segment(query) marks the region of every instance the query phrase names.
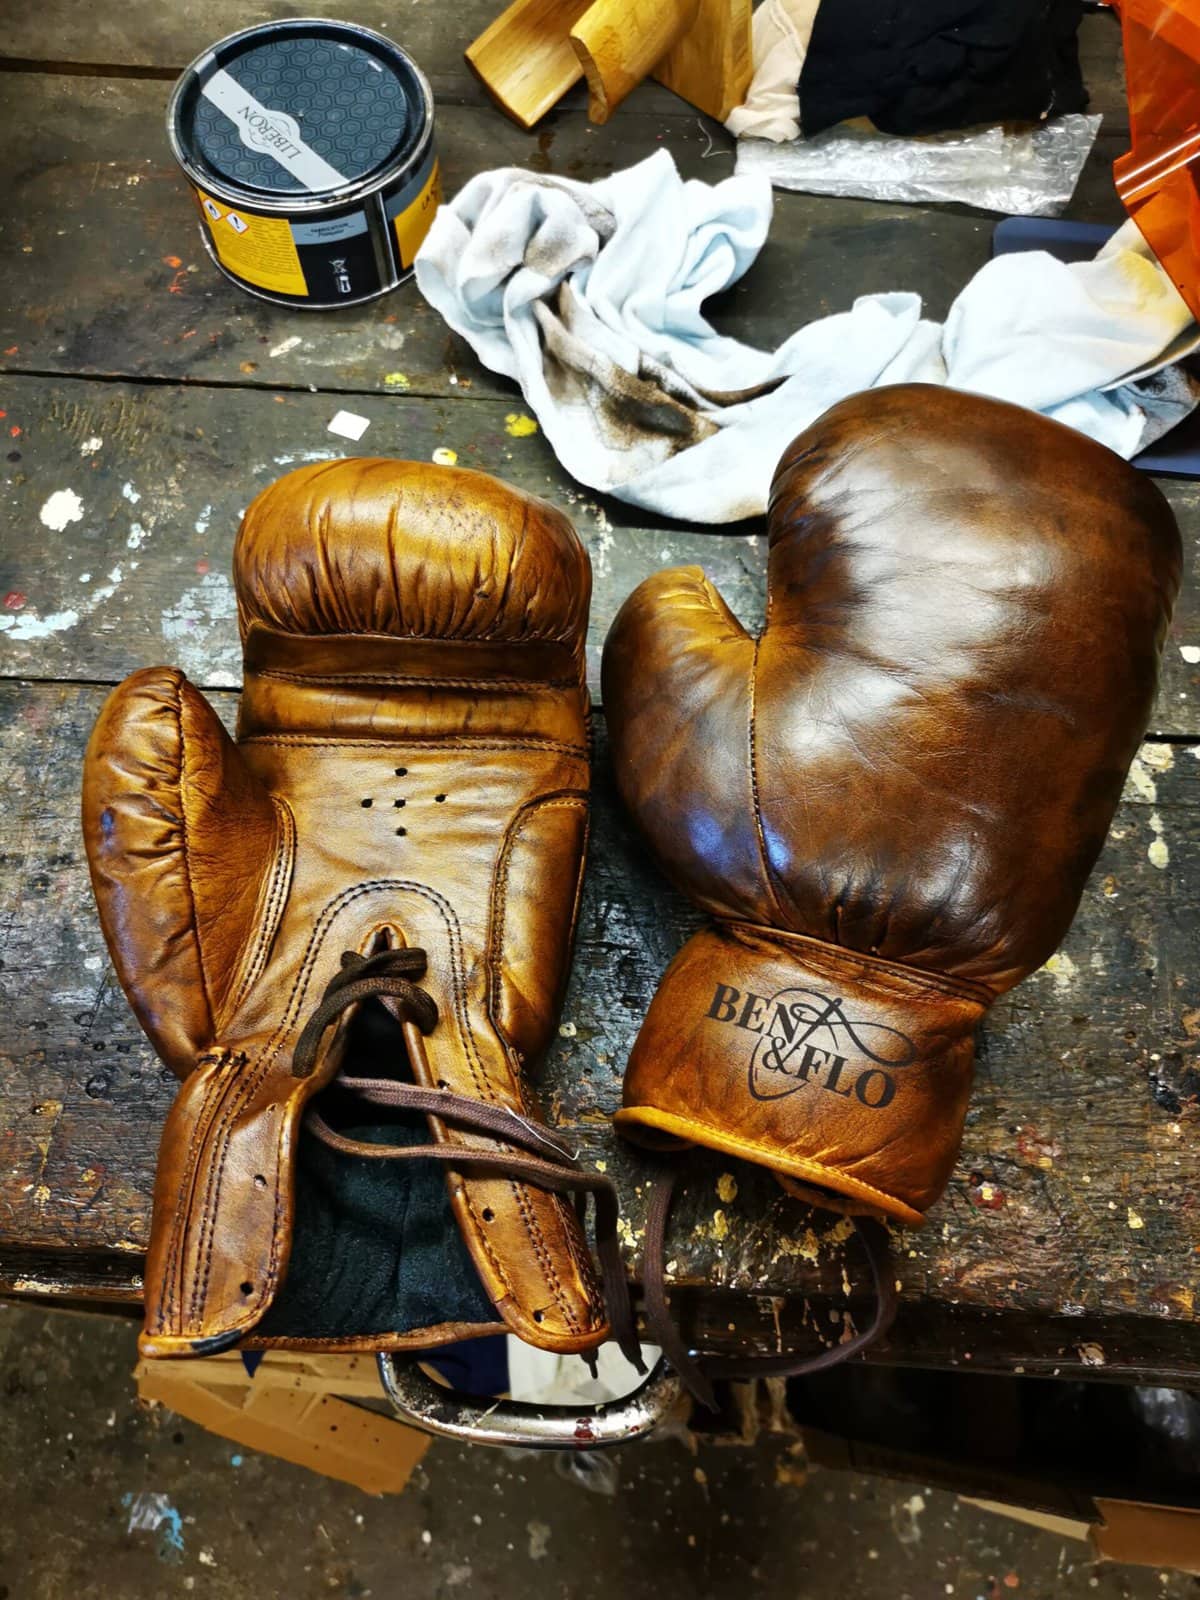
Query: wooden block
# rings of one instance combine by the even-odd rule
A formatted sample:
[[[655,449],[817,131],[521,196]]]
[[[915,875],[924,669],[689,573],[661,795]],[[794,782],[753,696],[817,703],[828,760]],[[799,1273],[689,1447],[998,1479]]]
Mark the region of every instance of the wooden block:
[[[627,95],[671,53],[684,36],[699,27],[699,0],[593,0],[571,29],[570,41],[586,75],[589,92],[588,114],[593,123],[604,124]],[[718,12],[727,12],[732,0],[710,0]],[[700,73],[692,74],[698,85]]]
[[[590,120],[603,125],[632,90],[650,75],[701,110],[723,119],[743,98],[751,77],[751,0],[591,0],[515,0],[466,50],[466,57],[496,101],[524,128],[532,128],[584,74],[588,80]]]
[[[588,5],[588,0],[516,0],[466,48],[466,59],[497,103],[526,130],[532,128],[584,74],[570,38],[572,27]]]
[[[394,1419],[328,1394],[259,1379],[267,1363],[249,1380],[239,1358],[216,1357],[201,1362],[139,1362],[135,1372],[140,1399],[156,1401],[223,1438],[376,1494],[403,1492],[413,1469],[429,1447],[430,1438]],[[199,1364],[212,1369],[212,1379],[202,1382],[193,1373]],[[235,1368],[241,1368],[241,1383],[230,1382]]]
[[[708,115],[722,122],[744,99],[752,76],[751,17],[753,0],[700,0],[694,23],[682,32],[665,58],[655,67],[653,75],[659,82]]]

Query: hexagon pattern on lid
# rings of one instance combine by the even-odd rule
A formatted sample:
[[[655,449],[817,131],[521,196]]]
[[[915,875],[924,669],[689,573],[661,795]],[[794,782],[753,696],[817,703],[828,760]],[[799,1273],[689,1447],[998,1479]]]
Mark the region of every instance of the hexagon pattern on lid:
[[[416,121],[413,101],[416,85],[406,84],[397,67],[373,53],[351,35],[342,40],[329,33],[312,34],[264,29],[265,37],[227,58],[214,62],[266,109],[279,112],[294,120],[302,140],[349,181],[361,179],[400,154]],[[229,183],[277,193],[306,193],[305,185],[265,149],[249,148],[228,115],[200,93],[192,101],[190,117],[185,114],[185,131],[197,155]]]

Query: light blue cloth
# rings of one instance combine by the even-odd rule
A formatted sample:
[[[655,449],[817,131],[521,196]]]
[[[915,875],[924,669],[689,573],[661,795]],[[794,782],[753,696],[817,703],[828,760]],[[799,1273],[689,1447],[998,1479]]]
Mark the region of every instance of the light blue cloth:
[[[479,174],[438,214],[415,262],[418,288],[488,367],[515,380],[563,466],[581,483],[654,512],[696,522],[720,523],[763,512],[774,467],[792,438],[837,400],[872,386],[909,381],[941,383],[1022,403],[1059,418],[1129,457],[1176,423],[1196,402],[1190,384],[1173,371],[1112,389],[1126,374],[1152,369],[1191,324],[1190,312],[1148,250],[1123,230],[1094,261],[1068,267],[1041,252],[1007,255],[986,265],[956,299],[944,326],[922,319],[920,296],[902,291],[859,297],[849,310],[803,326],[772,353],[717,334],[702,313],[706,299],[737,281],[752,265],[767,235],[772,209],[771,184],[759,175],[734,176],[714,185],[681,179],[668,152],[661,151],[635,166],[591,185],[510,168]]]

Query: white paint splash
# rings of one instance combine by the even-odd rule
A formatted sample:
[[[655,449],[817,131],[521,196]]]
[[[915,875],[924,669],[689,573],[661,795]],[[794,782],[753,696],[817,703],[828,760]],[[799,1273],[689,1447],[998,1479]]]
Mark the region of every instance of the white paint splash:
[[[82,443],[80,447],[80,454],[85,457],[93,455],[101,449],[104,441],[101,436],[91,436]]]
[[[270,349],[269,354],[271,358],[278,358],[288,354],[302,343],[302,338],[298,335],[292,335]]]
[[[121,491],[123,498],[131,504],[137,504],[142,497],[140,492],[136,490],[130,482],[123,483]]]
[[[901,1544],[912,1545],[920,1543],[922,1535],[920,1519],[926,1508],[926,1504],[922,1495],[914,1494],[906,1500],[893,1502],[891,1509],[891,1521],[896,1537]]]
[[[194,529],[197,534],[203,535],[209,528],[213,508],[211,504],[204,506],[200,514],[194,524]]]
[[[138,522],[133,522],[126,542],[127,548],[135,550],[141,547],[145,539],[149,537],[149,532]]]
[[[43,616],[34,609],[25,609],[15,614],[0,614],[0,634],[13,643],[31,643],[70,630],[111,598],[121,584],[123,577],[123,568],[119,565],[111,569],[106,581],[98,585],[76,606]]]
[[[77,625],[80,620],[80,612],[69,609],[41,617],[36,611],[26,610],[16,617],[0,615],[0,629],[6,638],[14,642],[32,642],[67,630]]]
[[[1132,762],[1126,781],[1123,796],[1124,801],[1140,801],[1153,805],[1158,799],[1156,776],[1173,769],[1174,753],[1170,745],[1146,743]]]
[[[169,659],[176,661],[193,681],[201,685],[236,687],[241,681],[241,664],[236,622],[236,599],[231,583],[221,573],[211,573],[182,595],[178,602],[164,611],[161,624],[163,638],[170,651]]]
[[[545,1558],[552,1532],[550,1526],[540,1521],[532,1520],[526,1524],[526,1530],[529,1536],[528,1551],[529,1559],[536,1562]]]
[[[329,461],[337,459],[335,452],[329,449],[323,449],[281,454],[273,458],[274,465],[278,467],[288,467],[298,463],[306,464]]]
[[[1200,664],[1200,646],[1190,645],[1181,645],[1179,648],[1180,655],[1185,662],[1191,665]]]
[[[1153,866],[1161,870],[1167,867],[1170,858],[1168,845],[1163,837],[1163,823],[1158,811],[1153,811],[1149,819],[1151,829],[1155,836],[1147,850],[1148,859]]]
[[[83,504],[80,498],[72,489],[67,488],[54,491],[40,509],[39,518],[43,525],[55,532],[62,532],[70,524],[81,521],[83,516]]]

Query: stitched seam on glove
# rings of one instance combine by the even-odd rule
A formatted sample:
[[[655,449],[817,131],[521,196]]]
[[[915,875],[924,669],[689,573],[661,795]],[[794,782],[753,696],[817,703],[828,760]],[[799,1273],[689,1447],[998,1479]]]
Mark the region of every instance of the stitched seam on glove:
[[[927,996],[909,993],[913,989],[926,989],[939,998],[960,998],[990,1008],[996,998],[994,993],[984,984],[925,971],[847,946],[837,945],[811,936],[740,921],[728,921],[717,925],[735,935],[746,934],[773,946],[789,958],[801,963],[810,958],[831,963],[862,964],[877,981],[891,977],[900,987],[902,995],[923,1001]]]
[[[183,725],[183,675],[179,672],[174,676],[176,731],[179,753],[177,792],[181,851],[186,887],[191,910],[191,925],[193,930],[204,997],[209,1016],[209,1033],[216,1036],[216,1013],[200,931],[200,923],[193,881],[189,840],[190,829],[185,797],[191,788],[185,769],[187,765],[189,753]]]
[[[303,674],[276,669],[256,668],[251,676],[258,679],[269,679],[315,687],[364,683],[435,688],[509,689],[527,694],[545,693],[580,688],[579,681],[575,677],[535,681],[528,679],[495,677],[484,679],[381,673]]]
[[[616,1115],[618,1120],[638,1121],[640,1112],[648,1112],[647,1125],[658,1126],[668,1119],[682,1128],[698,1129],[716,1136],[721,1142],[719,1148],[742,1153],[757,1165],[773,1169],[787,1160],[804,1166],[811,1173],[825,1174],[834,1189],[847,1182],[887,1203],[890,1209],[902,1204],[908,1212],[916,1212],[916,1208],[868,1182],[842,1170],[805,1156],[794,1156],[784,1148],[760,1145],[744,1139],[722,1127],[694,1118],[682,1118],[673,1113],[665,1113],[652,1106],[642,1107],[623,1107]],[[707,1148],[712,1148],[702,1140],[697,1140]]]
[[[508,740],[490,735],[474,738],[468,735],[445,737],[436,734],[429,737],[407,736],[376,740],[328,737],[298,734],[284,735],[250,735],[239,741],[239,748],[251,744],[290,747],[345,749],[349,748],[387,750],[426,746],[438,751],[450,748],[474,750],[550,750],[567,756],[587,759],[587,745],[570,745],[557,740],[530,738]]]
[[[582,811],[586,819],[588,800],[587,794],[573,794],[568,792],[539,797],[523,806],[507,832],[493,884],[489,917],[491,932],[488,954],[489,981],[488,992],[488,1017],[497,1035],[511,1052],[520,1054],[498,1022],[500,973],[500,945],[506,901],[512,850],[526,823],[546,810],[567,809]],[[555,1291],[555,1297],[564,1320],[573,1331],[578,1323],[561,1292],[561,1282],[549,1255],[544,1258],[540,1246],[538,1252],[545,1272]],[[575,1264],[589,1302],[593,1300],[589,1271],[585,1273],[573,1248],[574,1232],[568,1225],[564,1232],[565,1245]],[[524,1193],[514,1182],[511,1188],[532,1235],[536,1234],[539,1245],[543,1238],[532,1212],[526,1217],[527,1201]],[[519,1077],[517,1085],[522,1105],[526,1104]],[[593,1314],[590,1324],[599,1325]],[[564,1203],[560,1197],[556,1197],[560,1208]]]
[[[263,970],[287,898],[295,852],[296,825],[290,808],[281,798],[271,796],[279,827],[274,861],[268,880],[267,902],[260,916],[256,911],[254,922],[259,931],[243,962],[243,969],[233,1001],[226,1008],[230,1015],[236,1014]]]
[[[491,896],[488,958],[489,978],[488,1015],[497,1033],[511,1051],[517,1048],[498,1023],[501,954],[500,947],[507,896],[512,850],[527,823],[544,810],[563,809],[582,810],[586,816],[588,794],[569,791],[560,791],[536,798],[522,806],[507,831],[498,862]]]
[[[450,938],[456,1012],[475,1088],[490,1088],[485,1077],[481,1086],[482,1063],[478,1063],[463,996],[461,939],[451,906],[429,887],[407,880],[372,880],[344,893],[324,908],[314,928],[284,1009],[284,1019],[259,1057],[233,1091],[224,1097],[220,1120],[214,1136],[220,1147],[211,1157],[202,1216],[201,1266],[193,1285],[190,1307],[191,1319],[199,1323],[210,1280],[217,1211],[213,1195],[223,1177],[228,1154],[228,1133],[236,1117],[270,1070],[302,1004],[301,984],[306,989],[327,926],[342,908],[364,894],[383,889],[408,890],[426,896],[443,915]],[[270,1254],[260,1302],[274,1294],[279,1282],[279,1240],[283,1187],[276,1179]],[[512,1294],[510,1284],[467,1197],[466,1202],[485,1256],[509,1298]],[[225,1326],[223,1331],[230,1334],[256,1323],[263,1314],[257,1306]],[[532,1219],[525,1218],[535,1252],[543,1260],[544,1244]],[[276,1150],[276,1172],[282,1164],[282,1147],[287,1131],[287,1117],[281,1117]],[[496,1101],[490,1092],[477,1095],[480,1100]]]
[[[748,755],[751,784],[756,838],[763,871],[765,885],[776,912],[782,920],[787,920],[777,890],[774,874],[769,860],[762,818],[762,807],[757,772],[756,738],[757,724],[757,676],[760,639],[754,640],[749,686]]]

